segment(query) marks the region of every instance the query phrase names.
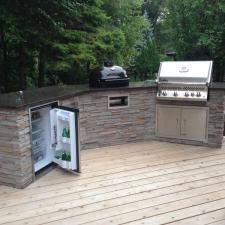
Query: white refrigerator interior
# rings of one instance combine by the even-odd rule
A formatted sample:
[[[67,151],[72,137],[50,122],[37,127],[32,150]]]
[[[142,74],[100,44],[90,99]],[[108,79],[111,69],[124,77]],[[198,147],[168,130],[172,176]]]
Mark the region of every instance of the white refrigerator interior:
[[[51,163],[52,161],[53,156],[52,151],[50,151],[51,144],[50,141],[50,118],[49,111],[51,110],[51,106],[48,106],[43,108],[35,110],[31,112],[31,118],[32,138],[32,148],[34,164],[34,168],[35,172],[39,171],[41,169]]]
[[[79,151],[77,143],[78,143],[77,137],[78,137],[76,128],[77,124],[76,125],[77,117],[76,119],[77,114],[74,112],[57,108],[53,108],[55,109],[50,110],[51,136],[51,146],[53,154],[53,161],[60,166],[65,169],[72,170],[78,172],[79,172]]]
[[[32,150],[34,165],[34,171],[37,172],[51,163],[54,162],[63,168],[68,170],[72,170],[75,172],[80,172],[79,152],[77,122],[78,120],[76,111],[72,109],[68,108],[64,109],[58,108],[53,108],[53,104],[41,107],[31,109],[31,121],[32,143]]]

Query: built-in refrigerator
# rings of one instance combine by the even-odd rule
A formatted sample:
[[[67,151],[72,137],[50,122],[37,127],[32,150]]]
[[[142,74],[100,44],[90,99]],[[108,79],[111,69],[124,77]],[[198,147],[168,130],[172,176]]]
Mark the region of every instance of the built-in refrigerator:
[[[34,172],[38,172],[45,167],[54,162],[62,168],[67,170],[76,172],[80,172],[80,155],[79,146],[78,123],[78,116],[79,110],[77,109],[66,107],[59,107],[56,101],[53,103],[44,105],[36,107],[30,109],[31,133],[32,153],[34,165]]]

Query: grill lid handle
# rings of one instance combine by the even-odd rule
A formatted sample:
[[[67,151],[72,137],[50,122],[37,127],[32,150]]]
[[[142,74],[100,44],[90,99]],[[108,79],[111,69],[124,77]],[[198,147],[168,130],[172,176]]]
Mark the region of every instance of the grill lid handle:
[[[189,69],[186,67],[185,66],[181,67],[182,68],[178,71],[181,73],[184,73],[189,72]]]

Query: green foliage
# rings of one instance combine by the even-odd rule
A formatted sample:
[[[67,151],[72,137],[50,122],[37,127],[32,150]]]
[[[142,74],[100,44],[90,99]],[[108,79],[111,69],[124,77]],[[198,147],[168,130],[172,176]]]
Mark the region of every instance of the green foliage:
[[[160,61],[160,57],[158,52],[156,44],[152,41],[148,41],[141,51],[141,52],[137,57],[136,59],[135,72],[137,74],[141,77],[142,80],[151,79],[155,79],[155,74],[158,70]]]
[[[150,25],[148,21],[144,18],[141,12],[142,5],[144,1],[142,0],[116,0],[112,1],[108,0],[104,2],[103,8],[105,11],[107,16],[110,18],[108,23],[106,24],[106,28],[108,31],[112,31],[116,30],[116,33],[120,33],[120,37],[122,38],[121,42],[120,46],[118,45],[116,51],[114,51],[118,54],[114,56],[112,60],[116,63],[129,67],[132,65],[137,54],[137,49],[139,45],[142,45],[143,41],[143,30],[148,28]]]
[[[169,0],[167,5],[169,13],[165,17],[165,18],[170,35],[171,39],[171,45],[178,53],[180,59],[189,59],[193,60],[198,59],[202,60],[205,59],[210,59],[214,60],[215,64],[214,70],[217,77],[214,78],[217,80],[223,80],[225,65],[224,66],[225,54],[225,38],[224,40],[225,32],[225,1],[193,0],[186,0],[182,1],[176,0]]]
[[[0,1],[0,40],[2,44],[0,47],[0,59],[2,76],[3,76],[1,87],[4,92],[24,89],[37,86],[53,85],[61,83],[66,83],[66,84],[87,82],[90,69],[101,64],[105,61],[109,61],[128,67],[134,63],[134,60],[137,55],[137,47],[143,45],[143,33],[144,28],[149,27],[149,22],[142,16],[141,11],[143,0],[129,0],[125,1],[121,0],[109,1],[95,0],[91,1],[87,0],[52,0],[48,1],[34,0],[27,1],[23,0]]]
[[[110,30],[102,29],[100,29],[93,44],[93,50],[95,54],[97,61],[97,63],[101,65],[103,63],[106,61],[111,61],[117,64],[121,64],[123,59],[122,60],[121,54],[122,56],[125,45],[125,36],[123,32],[119,29],[118,28],[114,28]]]
[[[110,61],[125,67],[133,80],[153,79],[161,60],[170,60],[165,55],[166,50],[175,50],[178,55],[177,59],[199,60],[210,59],[215,61],[214,69],[218,80],[222,80],[225,67],[225,1],[195,0],[93,0],[51,0],[47,1],[37,0],[8,0],[0,2],[0,74],[1,78],[0,92],[6,92],[41,86],[63,84],[75,84],[87,82],[90,70],[106,61]]]
[[[164,9],[165,9],[165,0],[146,0],[142,6],[142,10],[143,12],[150,21],[151,21],[153,29],[153,35],[155,36],[158,34],[156,33],[160,31],[160,21],[162,17]]]

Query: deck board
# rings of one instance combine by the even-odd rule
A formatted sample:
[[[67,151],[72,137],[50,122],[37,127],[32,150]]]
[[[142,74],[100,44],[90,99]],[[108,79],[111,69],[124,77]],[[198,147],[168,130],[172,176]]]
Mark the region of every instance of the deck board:
[[[225,224],[225,147],[218,149],[196,146],[181,145],[177,144],[150,141],[82,151],[82,173],[79,177],[57,168],[41,178],[24,190],[18,190],[8,187],[0,186],[0,224],[22,225],[29,224],[36,225],[45,224],[54,225],[69,224],[93,224],[140,224],[159,225],[163,224],[180,225],[185,225],[189,224],[200,225],[208,224],[215,225]]]
[[[225,225],[225,220],[221,220],[219,221],[213,222],[206,224],[209,225]],[[220,216],[223,218],[224,218],[224,216],[225,212],[223,211],[222,211]],[[220,217],[219,216],[215,216],[214,214],[213,218],[216,218],[213,220],[217,219],[216,220]]]

